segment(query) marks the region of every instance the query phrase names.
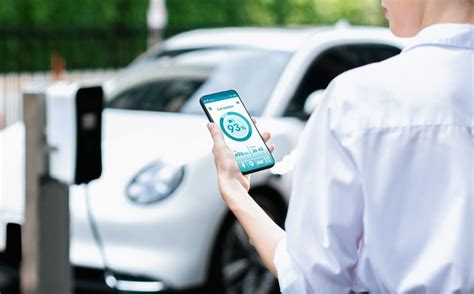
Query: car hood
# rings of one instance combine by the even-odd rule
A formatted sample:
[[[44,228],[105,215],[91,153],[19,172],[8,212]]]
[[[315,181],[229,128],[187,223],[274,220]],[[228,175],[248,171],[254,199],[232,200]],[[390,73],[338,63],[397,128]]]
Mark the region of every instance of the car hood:
[[[211,139],[206,128],[207,120],[204,115],[192,115],[182,114],[108,109],[104,111],[103,122],[103,161],[105,169],[120,167],[131,164],[141,166],[154,160],[169,160],[176,164],[188,162],[210,151]]]

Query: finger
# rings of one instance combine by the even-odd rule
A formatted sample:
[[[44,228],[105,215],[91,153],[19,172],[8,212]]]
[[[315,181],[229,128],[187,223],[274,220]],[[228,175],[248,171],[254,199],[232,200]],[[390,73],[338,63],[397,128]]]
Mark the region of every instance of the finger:
[[[262,138],[265,143],[266,143],[270,140],[271,136],[271,133],[269,132],[265,132],[262,134]]]
[[[272,153],[273,153],[275,149],[275,145],[274,144],[270,144],[272,145],[268,146],[268,148],[271,154]]]
[[[254,124],[257,124],[257,120],[256,119],[252,117],[252,120]]]
[[[228,147],[226,143],[225,143],[223,135],[218,126],[213,123],[209,123],[208,128],[211,134],[214,144],[212,151],[213,152],[214,160],[216,167],[218,171],[232,171],[235,169],[239,169],[231,151]]]
[[[214,146],[217,148],[221,148],[226,147],[226,146],[223,135],[218,128],[214,123],[208,123],[208,128],[211,134],[211,136],[214,142]]]

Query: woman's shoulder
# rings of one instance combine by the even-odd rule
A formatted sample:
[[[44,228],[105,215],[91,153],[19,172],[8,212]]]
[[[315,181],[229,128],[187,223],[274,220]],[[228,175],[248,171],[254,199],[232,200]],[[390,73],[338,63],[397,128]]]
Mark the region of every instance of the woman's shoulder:
[[[365,91],[370,90],[374,90],[385,85],[390,82],[399,80],[403,72],[408,69],[405,56],[401,55],[397,55],[391,58],[378,62],[369,64],[349,70],[340,75],[335,79],[335,83],[339,85],[350,86],[353,90],[360,89]]]
[[[406,65],[405,56],[398,55],[389,59],[350,70],[340,75],[332,81],[327,94],[327,105],[338,122],[337,124],[344,127],[344,129],[362,129],[369,126],[380,125],[382,120],[399,111],[401,105],[405,103],[402,93],[407,85],[409,66]]]

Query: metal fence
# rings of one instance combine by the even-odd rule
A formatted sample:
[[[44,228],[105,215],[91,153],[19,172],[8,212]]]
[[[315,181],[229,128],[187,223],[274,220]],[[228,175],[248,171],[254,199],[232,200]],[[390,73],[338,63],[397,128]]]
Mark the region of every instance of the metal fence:
[[[53,81],[52,74],[49,72],[37,72],[35,73],[17,73],[0,75],[0,129],[17,121],[22,120],[22,90],[29,85],[38,84],[46,84]],[[91,80],[105,80],[114,76],[117,70],[115,69],[98,69],[94,70],[67,71],[62,75],[62,79],[68,81]]]
[[[119,68],[128,64],[140,54],[146,50],[148,32],[146,28],[128,28],[124,27],[100,28],[77,28],[71,27],[61,28],[39,27],[10,27],[0,26],[0,54],[1,58],[0,67],[0,73],[13,72],[23,72],[44,71],[50,69],[53,56],[59,56],[64,60],[66,68],[71,69],[112,68]]]

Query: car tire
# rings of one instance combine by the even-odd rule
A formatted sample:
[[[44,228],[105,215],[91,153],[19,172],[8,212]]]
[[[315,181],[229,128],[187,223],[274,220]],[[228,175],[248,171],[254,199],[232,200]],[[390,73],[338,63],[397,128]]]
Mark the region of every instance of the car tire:
[[[207,293],[244,294],[267,294],[280,293],[277,280],[273,276],[264,266],[254,247],[250,243],[248,238],[244,231],[232,213],[230,211],[224,221],[217,238],[212,257],[208,279]],[[283,227],[284,222],[286,215],[286,206],[279,197],[270,196],[259,194],[252,195],[255,200],[269,215],[279,226]]]

